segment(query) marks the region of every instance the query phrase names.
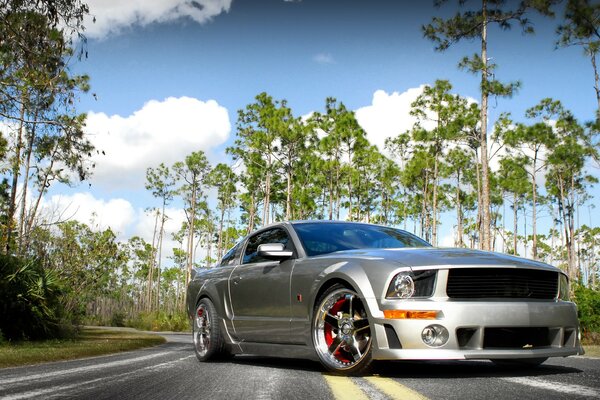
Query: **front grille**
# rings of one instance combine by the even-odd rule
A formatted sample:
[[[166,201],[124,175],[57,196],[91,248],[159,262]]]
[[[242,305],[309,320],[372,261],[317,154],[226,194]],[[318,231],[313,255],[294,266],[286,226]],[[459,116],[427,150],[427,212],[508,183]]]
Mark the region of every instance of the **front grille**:
[[[556,298],[558,286],[558,272],[528,269],[506,268],[456,268],[449,270],[447,285],[447,294],[450,298],[465,299],[497,298],[552,299]]]

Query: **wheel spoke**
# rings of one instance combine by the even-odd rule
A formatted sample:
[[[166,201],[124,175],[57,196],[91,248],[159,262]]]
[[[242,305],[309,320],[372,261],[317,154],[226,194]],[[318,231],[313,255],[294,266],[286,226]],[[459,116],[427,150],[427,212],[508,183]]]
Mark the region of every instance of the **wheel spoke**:
[[[350,294],[349,294],[345,296],[346,300],[346,302],[348,305],[348,309],[347,311],[349,316],[352,317],[353,315],[353,303],[354,295]]]
[[[351,355],[353,356],[355,362],[359,360],[362,356],[362,354],[359,349],[358,347],[358,343],[355,337],[352,344],[352,345],[349,346]]]
[[[329,353],[333,355],[336,351],[337,352],[343,343],[343,342],[339,336],[334,339],[334,340],[331,344],[328,349]]]
[[[336,317],[328,313],[327,312],[324,316],[324,321],[330,325],[334,328],[338,328],[339,326],[339,319]]]
[[[356,332],[369,328],[369,323],[367,318],[362,318],[364,319],[357,319],[353,321],[354,327],[354,331]]]

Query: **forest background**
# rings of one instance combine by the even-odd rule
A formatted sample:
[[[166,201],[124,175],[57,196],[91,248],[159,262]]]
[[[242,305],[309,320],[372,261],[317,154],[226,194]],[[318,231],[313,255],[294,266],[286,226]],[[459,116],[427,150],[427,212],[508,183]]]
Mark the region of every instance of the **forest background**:
[[[600,330],[600,229],[597,225],[593,188],[599,177],[599,111],[580,121],[561,101],[560,97],[537,99],[525,110],[523,119],[501,111],[490,120],[490,102],[509,101],[522,87],[521,81],[499,81],[488,34],[501,35],[510,28],[522,30],[525,39],[536,30],[529,17],[554,18],[556,33],[550,40],[557,48],[577,47],[590,64],[590,92],[581,94],[600,111],[600,80],[596,63],[600,42],[600,5],[581,0],[555,1],[521,1],[439,2],[453,11],[438,18],[434,7],[420,32],[435,50],[445,52],[466,41],[473,44],[473,52],[459,59],[458,68],[472,74],[478,84],[480,99],[456,93],[450,80],[438,79],[417,89],[410,104],[411,128],[393,134],[378,145],[371,142],[359,116],[340,99],[327,97],[308,114],[298,115],[286,100],[261,91],[237,112],[234,137],[220,162],[211,161],[202,149],[189,148],[187,157],[146,166],[144,185],[151,198],[144,211],[151,221],[146,238],[136,235],[124,239],[121,233],[98,222],[93,212],[88,222],[73,218],[72,211],[52,205],[47,196],[57,187],[89,183],[99,163],[113,163],[134,154],[108,154],[87,128],[91,118],[103,118],[97,114],[82,114],[78,107],[79,97],[90,92],[90,76],[73,72],[87,57],[86,33],[95,30],[88,5],[78,0],[40,1],[0,0],[0,171],[3,180],[0,186],[0,340],[40,339],[68,335],[78,324],[127,325],[147,329],[183,330],[189,327],[184,311],[185,289],[192,268],[210,268],[244,235],[275,220],[340,219],[392,225],[415,233],[437,246],[441,243],[440,226],[451,225],[453,246],[498,251],[544,261],[563,269],[571,279],[573,297],[579,306],[582,326],[588,339]],[[219,113],[223,110],[213,104],[209,112]],[[321,62],[331,62],[324,53]]]

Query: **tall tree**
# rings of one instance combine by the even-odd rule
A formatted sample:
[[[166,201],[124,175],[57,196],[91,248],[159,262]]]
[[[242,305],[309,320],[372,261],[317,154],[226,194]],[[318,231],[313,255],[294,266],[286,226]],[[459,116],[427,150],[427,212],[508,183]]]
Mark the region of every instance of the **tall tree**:
[[[560,217],[563,227],[567,251],[567,271],[571,279],[575,281],[579,275],[577,267],[577,256],[575,244],[575,236],[576,228],[575,223],[576,213],[579,201],[578,194],[591,184],[597,182],[596,178],[586,173],[585,163],[592,157],[597,157],[598,150],[589,145],[589,139],[585,136],[589,133],[579,124],[572,114],[558,103],[556,108],[558,116],[555,129],[556,142],[550,150],[547,158],[548,162],[548,172],[546,176],[546,189],[550,197],[557,203]]]
[[[271,204],[275,172],[277,168],[277,146],[283,134],[292,128],[295,120],[286,100],[275,100],[265,92],[256,95],[255,102],[250,104],[243,110],[239,110],[237,126],[238,136],[234,146],[227,150],[237,159],[242,159],[247,171],[260,177],[263,195],[263,202],[262,224],[269,224],[272,214],[272,204]],[[254,225],[254,216],[255,210],[252,210],[252,219],[248,225]],[[252,206],[256,205],[257,201],[253,199]]]
[[[185,211],[188,224],[187,255],[187,266],[186,285],[189,281],[193,265],[194,255],[194,242],[196,223],[196,217],[198,205],[203,196],[202,186],[206,183],[207,177],[210,172],[210,165],[204,153],[200,150],[191,154],[186,157],[184,162],[176,162],[173,166],[174,175],[183,183],[176,192],[183,198],[186,205]]]
[[[302,158],[308,144],[316,140],[310,137],[315,133],[310,126],[305,125],[299,118],[290,118],[288,122],[287,128],[280,131],[278,136],[279,144],[276,148],[275,158],[277,159],[286,178],[285,220],[289,220],[293,219],[293,207],[292,194],[294,190],[295,176],[298,174],[297,165]]]
[[[466,177],[472,172],[471,158],[464,149],[457,147],[450,150],[447,154],[444,175],[455,179],[455,185],[453,198],[453,202],[456,209],[457,227],[454,244],[457,247],[464,247],[464,206],[466,195],[463,187],[467,181]]]
[[[592,2],[588,0],[568,0],[564,10],[564,21],[557,29],[558,38],[557,45],[562,47],[571,46],[581,46],[585,55],[589,57],[593,69],[594,77],[594,86],[597,103],[597,112],[600,112],[600,77],[597,64],[597,56],[600,49],[600,4]]]
[[[400,177],[404,170],[407,162],[410,158],[411,142],[411,137],[410,132],[404,132],[395,137],[386,138],[385,147],[399,166],[400,172]],[[409,200],[409,195],[406,187],[400,179],[401,189],[402,193],[401,194],[402,201],[401,206],[401,218],[403,222],[405,231],[407,228]]]
[[[423,91],[411,105],[411,115],[417,116],[418,121],[413,131],[413,139],[423,143],[428,148],[433,160],[432,182],[431,186],[432,198],[432,243],[437,246],[438,207],[438,189],[440,185],[440,159],[445,156],[445,149],[451,141],[456,141],[462,132],[462,118],[467,105],[466,99],[451,94],[452,85],[447,80],[436,80],[434,86],[426,85]],[[430,124],[434,125],[430,129],[426,126]]]
[[[319,134],[320,138],[317,145],[317,152],[320,158],[319,167],[319,172],[323,177],[326,184],[323,190],[324,195],[328,197],[327,202],[327,214],[329,220],[340,218],[340,212],[342,197],[342,172],[343,156],[341,144],[341,136],[342,132],[339,126],[341,119],[348,111],[343,103],[339,102],[334,98],[328,97],[325,101],[325,112],[321,113],[317,112],[312,115],[309,122]]]
[[[435,16],[431,23],[422,27],[424,36],[436,43],[436,50],[443,51],[449,48],[453,44],[463,40],[480,39],[480,52],[470,57],[466,57],[459,63],[459,67],[472,73],[480,75],[481,107],[481,115],[480,119],[481,133],[479,143],[481,162],[481,197],[479,207],[482,211],[483,236],[481,241],[482,249],[491,250],[491,226],[490,175],[488,155],[488,102],[489,96],[511,96],[519,86],[518,82],[503,84],[494,78],[493,72],[496,65],[490,62],[488,54],[488,26],[495,23],[503,30],[509,29],[513,23],[518,23],[522,28],[524,33],[533,33],[533,26],[526,16],[529,11],[534,10],[545,15],[553,15],[550,6],[555,2],[551,0],[526,0],[518,2],[516,8],[508,10],[504,8],[505,0],[481,0],[481,6],[459,13],[446,20]],[[436,0],[436,5],[441,6],[447,0]],[[468,1],[459,0],[458,4],[463,7]]]
[[[227,245],[230,239],[226,236],[229,234],[229,227],[224,227],[226,213],[233,207],[236,197],[236,190],[237,176],[229,166],[220,162],[212,170],[208,176],[207,183],[212,186],[217,188],[217,207],[219,211],[219,219],[217,251],[217,259],[220,260]]]
[[[155,224],[155,229],[154,236],[157,237],[156,242],[153,241],[152,245],[156,252],[152,256],[149,279],[150,285],[148,296],[148,304],[155,304],[157,310],[160,302],[160,279],[162,259],[162,247],[164,235],[164,226],[167,219],[166,210],[166,206],[172,201],[174,193],[175,180],[170,169],[162,163],[157,168],[148,168],[146,172],[146,189],[150,191],[154,197],[160,199],[161,203],[160,209],[157,209],[156,220],[160,224]],[[154,289],[156,296],[156,301],[152,302],[152,288],[153,276],[155,269],[157,274],[157,285]]]
[[[552,147],[555,140],[553,131],[550,120],[558,111],[559,103],[549,99],[544,99],[537,105],[528,109],[526,113],[527,118],[542,120],[532,125],[518,124],[516,129],[510,129],[503,133],[504,140],[508,146],[517,151],[520,155],[529,159],[527,164],[530,169],[528,173],[530,177],[531,187],[532,213],[532,254],[534,259],[537,259],[538,253],[537,226],[537,215],[538,195],[537,182],[538,174],[546,168],[545,152]]]
[[[512,246],[511,253],[517,255],[518,253],[518,212],[523,202],[528,189],[527,179],[528,181],[528,173],[526,167],[531,161],[525,156],[512,156],[508,155],[500,159],[499,178],[499,182],[501,189],[512,196],[513,219]]]
[[[74,108],[77,93],[89,89],[87,76],[73,76],[69,74],[68,64],[73,55],[71,35],[82,31],[82,19],[88,8],[79,1],[68,0],[31,2],[15,0],[5,0],[0,3],[0,90],[0,120],[11,129],[11,187],[6,226],[2,230],[4,251],[8,252],[13,243],[14,235],[18,236],[18,247],[14,251],[22,253],[24,245],[23,236],[31,230],[39,204],[39,200],[53,180],[70,181],[70,172],[74,172],[83,180],[89,175],[90,170],[86,160],[93,148],[82,132],[85,115],[77,115]],[[39,192],[37,201],[26,217],[26,201],[31,170],[36,171]],[[19,185],[23,188],[20,201],[16,190]]]

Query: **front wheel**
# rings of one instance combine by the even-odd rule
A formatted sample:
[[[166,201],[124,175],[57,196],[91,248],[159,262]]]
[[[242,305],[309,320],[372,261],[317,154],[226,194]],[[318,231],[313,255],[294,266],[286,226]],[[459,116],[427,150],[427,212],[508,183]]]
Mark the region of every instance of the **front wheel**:
[[[356,292],[341,285],[336,284],[324,292],[317,302],[314,312],[314,318],[312,326],[313,342],[316,352],[322,364],[329,370],[335,373],[350,375],[365,374],[372,362],[371,350],[372,342],[372,333],[365,307],[362,301]]]
[[[202,298],[198,304],[194,318],[193,327],[192,327],[194,347],[197,358],[201,361],[207,361],[216,357],[223,353],[223,337],[220,331],[219,320],[216,310],[211,300],[207,298]]]

